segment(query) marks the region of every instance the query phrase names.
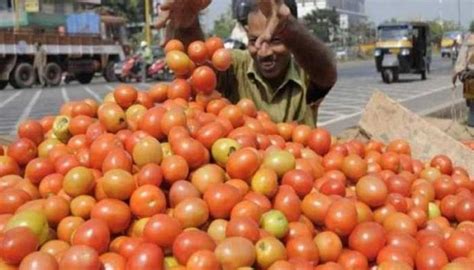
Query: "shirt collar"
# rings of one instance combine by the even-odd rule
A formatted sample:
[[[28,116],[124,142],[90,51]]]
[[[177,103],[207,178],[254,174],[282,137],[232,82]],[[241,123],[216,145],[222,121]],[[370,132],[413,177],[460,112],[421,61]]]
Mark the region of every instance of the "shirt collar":
[[[282,84],[275,90],[271,90],[272,93],[275,94],[280,90],[286,86],[290,81],[292,81],[297,84],[297,85],[303,89],[305,87],[300,75],[299,72],[296,62],[292,56],[291,58],[288,69]],[[256,70],[254,59],[250,57],[251,60],[247,69],[247,76],[252,76],[257,80],[263,85],[268,88],[271,89],[271,88],[265,78],[262,77],[260,73]]]

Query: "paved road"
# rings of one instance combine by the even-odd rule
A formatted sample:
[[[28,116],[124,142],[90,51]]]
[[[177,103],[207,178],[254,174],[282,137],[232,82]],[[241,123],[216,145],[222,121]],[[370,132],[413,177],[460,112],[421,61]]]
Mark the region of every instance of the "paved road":
[[[339,79],[337,84],[322,104],[319,114],[319,124],[328,128],[333,132],[337,133],[348,127],[355,125],[365,104],[376,89],[381,90],[410,108],[420,113],[443,105],[450,101],[451,97],[449,81],[451,66],[449,61],[436,58],[433,64],[433,71],[426,81],[420,81],[419,76],[409,75],[401,77],[401,82],[395,84],[387,85],[382,82],[380,76],[376,73],[373,61],[368,61],[344,63],[339,66]],[[66,101],[90,98],[100,100],[117,85],[98,81],[86,86],[77,84],[64,85],[56,88],[14,90],[10,88],[0,92],[0,134],[14,133],[17,124],[28,118],[38,119],[46,115],[57,114],[60,106]],[[136,88],[145,89],[151,84],[138,84]],[[460,97],[460,89],[456,90],[456,98]]]
[[[363,108],[374,91],[378,90],[382,91],[417,113],[424,114],[429,113],[454,101],[459,102],[462,97],[462,90],[460,86],[452,94],[452,85],[450,84],[452,68],[450,61],[435,57],[432,64],[432,70],[426,81],[422,81],[419,75],[400,75],[400,82],[388,85],[382,82],[380,75],[376,73],[374,61],[354,62],[340,65],[339,70],[339,78],[335,87],[325,99],[320,109],[318,121],[319,125],[324,126],[333,132],[337,133],[348,127],[356,125],[359,119]]]

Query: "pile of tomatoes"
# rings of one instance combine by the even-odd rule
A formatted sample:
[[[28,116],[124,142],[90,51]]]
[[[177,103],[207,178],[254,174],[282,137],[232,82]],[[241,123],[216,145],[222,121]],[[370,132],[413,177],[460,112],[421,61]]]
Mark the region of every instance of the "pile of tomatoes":
[[[274,123],[267,113],[257,110],[253,102],[245,99],[234,105],[216,92],[216,70],[226,70],[232,58],[219,39],[213,38],[204,42],[199,41],[190,45],[186,55],[183,44],[175,40],[167,45],[167,62],[179,77],[169,84],[157,84],[144,93],[128,85],[120,85],[100,104],[90,99],[65,103],[57,116],[25,121],[19,126],[17,139],[7,146],[0,157],[0,269],[108,269],[181,269],[194,270],[267,269],[271,270],[302,269],[326,270],[331,269],[428,270],[443,269],[447,270],[474,269],[474,181],[464,169],[455,166],[447,156],[439,155],[426,162],[412,158],[409,144],[402,139],[385,144],[375,141],[337,141],[324,129],[289,123]]]

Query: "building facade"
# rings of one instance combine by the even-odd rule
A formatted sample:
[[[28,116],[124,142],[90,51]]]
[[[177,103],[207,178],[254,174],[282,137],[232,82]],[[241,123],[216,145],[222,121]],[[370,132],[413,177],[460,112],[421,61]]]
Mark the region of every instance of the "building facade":
[[[298,9],[299,17],[302,18],[316,9],[335,9],[341,16],[341,23],[346,23],[350,25],[366,21],[367,17],[365,11],[365,0],[297,0]]]

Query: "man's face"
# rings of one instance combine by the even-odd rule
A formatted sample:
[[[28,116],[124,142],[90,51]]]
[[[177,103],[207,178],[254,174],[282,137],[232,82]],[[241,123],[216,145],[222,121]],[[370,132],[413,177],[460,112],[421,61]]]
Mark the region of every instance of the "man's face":
[[[265,30],[267,21],[266,17],[259,11],[250,12],[248,19],[248,32],[249,44],[248,49],[256,64],[256,67],[259,73],[266,79],[275,79],[282,78],[286,73],[291,57],[291,55],[289,51],[278,36],[273,36],[271,42],[264,42],[260,48],[255,47],[255,43],[257,39]]]

